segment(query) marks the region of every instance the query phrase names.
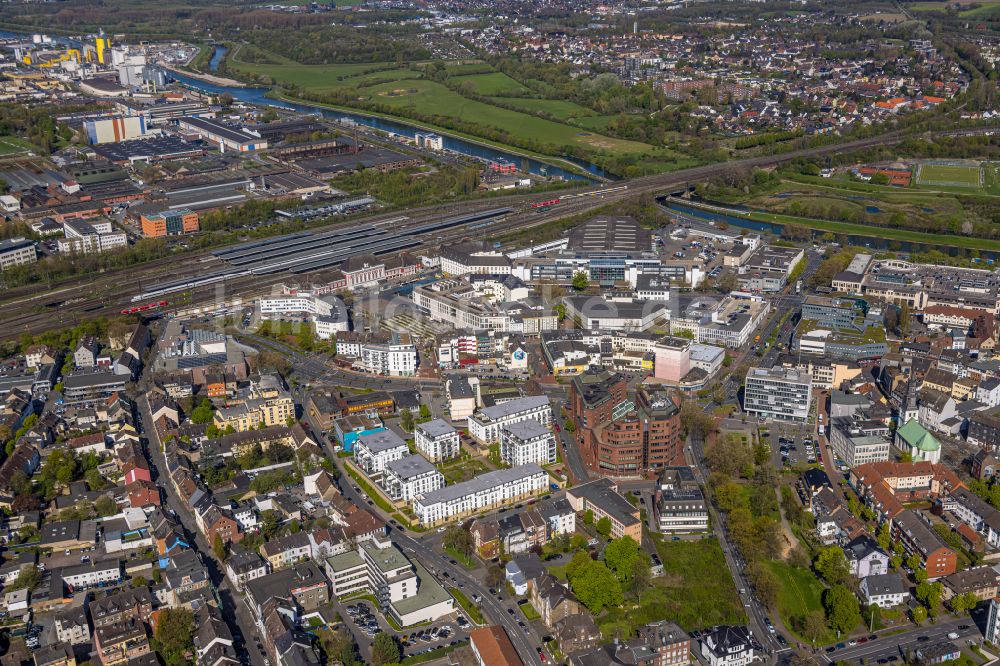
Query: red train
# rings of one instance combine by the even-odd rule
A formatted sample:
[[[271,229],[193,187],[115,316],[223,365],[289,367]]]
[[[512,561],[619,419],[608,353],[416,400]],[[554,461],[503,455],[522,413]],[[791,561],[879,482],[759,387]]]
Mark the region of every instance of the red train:
[[[560,203],[560,199],[552,199],[554,200],[549,200],[532,204],[530,208],[541,208],[546,207],[544,208],[550,207],[556,205]]]
[[[153,302],[125,309],[120,312],[124,315],[134,314],[167,306],[169,301],[163,300],[157,302]]]

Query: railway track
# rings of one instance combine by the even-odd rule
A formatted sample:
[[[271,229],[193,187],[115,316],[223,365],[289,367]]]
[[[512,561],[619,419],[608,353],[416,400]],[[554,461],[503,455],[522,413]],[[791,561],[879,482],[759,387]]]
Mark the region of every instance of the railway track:
[[[506,219],[489,227],[486,235],[492,236],[511,231],[528,229],[592,210],[639,194],[658,193],[704,180],[735,167],[750,168],[772,167],[803,157],[815,157],[880,145],[893,145],[911,136],[901,131],[838,144],[697,167],[624,181],[616,186],[602,186],[574,192],[549,211],[540,212],[531,205],[555,199],[555,194],[512,195],[471,202],[423,207],[351,220],[350,224],[377,224],[405,214],[409,219],[401,230],[447,216],[461,215],[503,206],[516,209]],[[155,260],[141,266],[107,273],[98,277],[90,276],[87,283],[81,284],[79,279],[65,281],[40,292],[40,284],[8,291],[2,303],[5,313],[5,325],[0,331],[0,339],[13,339],[24,333],[34,333],[59,326],[74,325],[84,318],[118,315],[146,285],[189,278],[225,268],[225,264],[211,255],[220,247],[209,250]],[[187,296],[188,306],[217,303],[223,293],[227,299],[258,295],[267,287],[289,277],[285,272],[270,275],[248,276],[227,280],[222,291],[217,284],[194,289]],[[461,228],[408,249],[414,251],[459,240],[469,235],[469,230]],[[1000,126],[936,132],[935,136],[961,136],[990,134],[1000,131]],[[309,230],[320,234],[344,226],[344,221]],[[314,274],[305,273],[291,279],[306,281]]]

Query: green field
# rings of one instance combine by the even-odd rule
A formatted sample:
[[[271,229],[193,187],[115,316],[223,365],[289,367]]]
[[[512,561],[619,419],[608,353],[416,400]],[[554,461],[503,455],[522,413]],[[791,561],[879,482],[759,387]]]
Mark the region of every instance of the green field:
[[[665,575],[654,579],[648,591],[641,595],[641,605],[637,608],[611,608],[606,615],[596,620],[606,638],[613,636],[615,631],[621,631],[618,635],[633,635],[636,627],[663,618],[673,618],[682,628],[689,631],[719,624],[744,624],[745,618],[744,609],[728,570],[721,548],[717,540],[709,537],[696,541],[667,541],[656,534],[654,541],[659,556],[664,565]]]
[[[605,136],[590,130],[576,128],[556,121],[540,118],[529,113],[503,108],[468,98],[437,81],[419,78],[421,73],[413,69],[403,69],[384,63],[303,66],[286,62],[245,62],[238,51],[228,62],[229,71],[248,76],[268,77],[272,82],[282,85],[294,86],[320,94],[344,88],[358,89],[360,103],[385,105],[398,108],[401,116],[406,116],[405,110],[468,122],[510,133],[522,139],[550,146],[578,146],[592,151],[613,154],[648,154],[653,148],[647,144]],[[520,83],[500,72],[454,75],[448,80],[471,84],[476,95],[497,96],[527,91]],[[546,107],[556,118],[588,111],[574,104],[557,100],[520,100],[528,111]],[[482,72],[484,64],[455,65],[459,73],[464,70]],[[269,54],[257,49],[253,52],[254,59],[277,60]]]
[[[583,118],[595,116],[595,112],[571,101],[546,99],[526,98],[518,98],[495,96],[496,101],[505,105],[516,107],[527,112],[544,112],[560,120],[574,119],[578,121]]]
[[[502,72],[494,72],[486,74],[477,74],[457,76],[452,77],[451,80],[462,85],[467,83],[472,85],[474,92],[480,95],[489,96],[505,95],[529,92],[526,88],[518,82]]]
[[[36,151],[39,149],[28,141],[15,136],[5,135],[0,137],[0,155],[12,155],[32,151]]]
[[[973,188],[978,190],[981,185],[981,168],[977,166],[964,165],[924,164],[919,167],[918,176],[918,184],[929,186],[939,184]]]
[[[958,16],[964,17],[983,18],[1000,13],[1000,0],[976,0],[975,4],[980,6],[970,9],[964,9],[958,12]],[[924,1],[905,4],[906,9],[918,12],[945,12],[948,6],[952,2],[941,1]],[[961,3],[965,5],[971,4],[970,2]]]
[[[770,561],[765,563],[776,576],[780,586],[778,597],[778,612],[784,625],[794,632],[800,624],[801,620],[807,613],[817,610],[822,611],[822,595],[824,587],[812,572],[807,569],[798,568],[779,561]],[[820,642],[824,644],[830,640],[824,640]]]

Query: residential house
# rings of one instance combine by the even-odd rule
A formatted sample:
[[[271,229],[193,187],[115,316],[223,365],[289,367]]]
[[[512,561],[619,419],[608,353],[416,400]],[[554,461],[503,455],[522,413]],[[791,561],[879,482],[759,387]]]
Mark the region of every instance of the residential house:
[[[530,600],[532,605],[538,612],[546,627],[552,630],[557,622],[569,616],[581,613],[581,605],[569,590],[556,578],[547,573],[539,577],[530,588]]]
[[[886,573],[888,574],[871,575],[861,579],[859,587],[860,594],[865,606],[876,605],[882,608],[890,608],[902,604],[910,596],[907,587],[897,573]]]
[[[843,548],[852,575],[859,579],[875,575],[881,575],[888,572],[889,556],[878,548],[877,544],[868,537],[859,537]]]
[[[759,657],[760,646],[756,644],[752,636],[746,627],[738,626],[718,626],[705,631],[700,638],[700,654],[709,666],[747,666]]]
[[[307,534],[298,532],[264,543],[260,548],[260,553],[268,562],[273,570],[278,570],[309,559],[311,551],[311,545]]]
[[[132,618],[125,621],[95,628],[94,635],[94,647],[102,666],[116,666],[120,664],[125,664],[130,660],[149,653],[150,647],[145,627],[140,621]]]

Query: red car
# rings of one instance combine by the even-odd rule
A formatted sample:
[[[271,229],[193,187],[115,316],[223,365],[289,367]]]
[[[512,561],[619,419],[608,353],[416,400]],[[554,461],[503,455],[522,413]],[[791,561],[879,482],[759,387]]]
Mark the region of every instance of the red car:
[[[555,432],[557,433],[561,432],[561,428],[557,422],[555,425],[554,423]]]

